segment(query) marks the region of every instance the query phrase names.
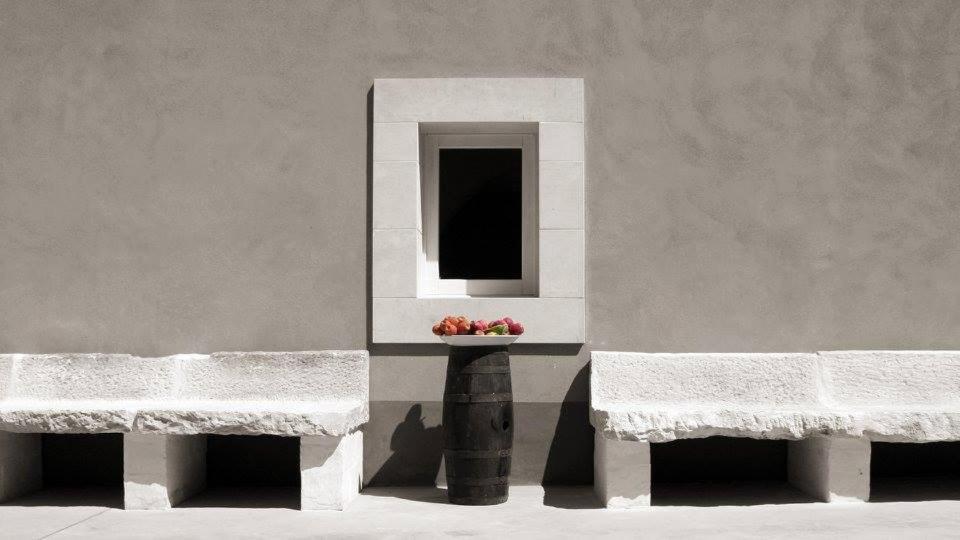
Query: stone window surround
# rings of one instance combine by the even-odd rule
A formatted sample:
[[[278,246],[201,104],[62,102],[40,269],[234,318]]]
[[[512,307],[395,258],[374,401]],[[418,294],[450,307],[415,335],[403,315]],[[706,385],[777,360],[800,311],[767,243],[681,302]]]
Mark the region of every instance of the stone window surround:
[[[373,343],[436,343],[429,326],[448,313],[491,319],[508,314],[525,323],[524,343],[583,343],[585,339],[584,131],[583,80],[578,78],[439,78],[431,79],[376,79],[374,85],[372,281]],[[468,126],[481,123],[536,124],[538,156],[538,295],[509,297],[442,296],[425,294],[421,275],[424,259],[421,196],[421,132],[424,125]]]

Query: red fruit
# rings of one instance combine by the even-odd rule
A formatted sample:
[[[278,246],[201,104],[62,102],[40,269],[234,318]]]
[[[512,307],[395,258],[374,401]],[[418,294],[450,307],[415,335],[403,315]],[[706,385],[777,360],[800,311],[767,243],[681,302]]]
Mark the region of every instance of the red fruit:
[[[483,320],[477,320],[473,321],[472,328],[475,332],[475,334],[478,330],[481,334],[490,326],[487,322]]]
[[[471,329],[471,324],[466,320],[459,320],[456,326],[458,334],[469,334]]]
[[[524,333],[524,328],[522,324],[518,322],[512,322],[507,325],[510,335],[520,335]]]
[[[443,334],[443,330],[442,325],[439,323],[432,327],[432,332],[434,335],[438,335],[438,336]]]
[[[508,317],[503,317],[501,320],[508,325],[513,324],[514,322],[514,320],[512,318]]]
[[[446,335],[457,335],[457,326],[451,322],[448,321],[443,324],[443,333]]]

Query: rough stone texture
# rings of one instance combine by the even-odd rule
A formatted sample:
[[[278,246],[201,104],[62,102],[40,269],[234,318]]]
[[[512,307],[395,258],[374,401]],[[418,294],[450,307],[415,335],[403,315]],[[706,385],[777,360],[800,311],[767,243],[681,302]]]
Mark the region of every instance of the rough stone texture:
[[[44,401],[67,400],[127,400],[148,399],[172,395],[177,379],[177,371],[184,356],[179,355],[165,358],[140,358],[125,354],[50,354],[46,355],[12,355],[14,375],[7,396],[18,399]]]
[[[960,407],[957,394],[960,387],[960,352],[931,352],[847,351],[812,355],[748,354],[689,355],[593,352],[591,366],[591,423],[608,438],[657,442],[717,435],[775,439],[799,439],[814,435],[837,435],[885,441],[920,442],[960,440]]]
[[[329,401],[340,399],[368,401],[368,356],[366,351],[309,351],[305,352],[220,352],[182,364],[182,383],[177,394],[180,399],[292,401]]]
[[[591,423],[606,436],[620,439],[662,442],[681,438],[720,435],[795,439],[836,428],[841,423],[819,405],[817,359],[816,354],[662,354],[593,352],[591,364]]]
[[[849,433],[880,441],[898,442],[960,440],[960,351],[832,351],[820,353],[823,370],[824,402],[830,406],[845,411],[851,411],[853,418]]]
[[[338,436],[345,435],[366,422],[370,416],[367,402],[352,401],[322,401],[306,402],[284,401],[212,401],[160,403],[146,403],[137,413],[134,430],[143,433],[245,435],[270,435],[293,436],[325,435]]]
[[[343,435],[368,421],[368,355],[366,351],[310,351],[271,353],[222,353],[141,359],[127,355],[0,355],[12,369],[0,372],[7,394],[0,397],[0,429],[20,432],[85,433],[139,431],[158,434],[201,434]]]
[[[591,356],[591,387],[591,400],[596,403],[612,404],[629,403],[671,404],[682,408],[685,404],[711,404],[738,407],[760,406],[791,407],[811,407],[817,405],[817,356],[813,354],[655,354],[594,351]]]
[[[124,508],[130,510],[167,510],[204,488],[206,477],[206,437],[200,436],[153,435],[126,433],[124,437]]]
[[[7,433],[0,430],[0,503],[8,500],[38,490],[42,487],[42,469],[41,436],[37,434],[29,434]]]
[[[339,437],[301,437],[300,465],[301,471],[301,510],[342,510],[358,496],[363,477],[363,433],[358,431]]]
[[[835,437],[811,437],[800,441],[789,442],[788,459],[788,479],[790,483],[812,496],[824,502],[850,502],[865,501],[869,500],[871,441],[861,438]]]
[[[714,408],[706,404],[701,408],[675,409],[670,405],[648,405],[649,409],[639,409],[624,405],[591,409],[591,423],[607,437],[625,440],[644,440],[652,442],[667,442],[678,439],[720,436],[794,440],[817,434],[846,432],[849,425],[843,418],[826,411],[808,410],[804,411],[796,410],[789,411],[772,409]]]
[[[9,395],[9,386],[13,376],[12,369],[13,371],[14,355],[0,355],[0,399],[2,399]]]
[[[943,406],[952,407],[960,413],[960,351],[831,351],[819,353],[823,370],[825,397],[839,406],[886,407],[918,407]]]
[[[63,400],[37,401],[17,400],[0,400],[0,430],[30,433],[99,433],[132,431],[137,413],[137,403],[133,401]]]

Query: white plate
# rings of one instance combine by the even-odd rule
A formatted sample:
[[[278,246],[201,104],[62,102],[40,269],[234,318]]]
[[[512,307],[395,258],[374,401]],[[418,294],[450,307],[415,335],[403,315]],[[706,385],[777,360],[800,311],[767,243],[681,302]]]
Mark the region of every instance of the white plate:
[[[491,336],[483,335],[455,335],[451,336],[443,335],[439,338],[449,345],[458,346],[502,346],[511,344],[519,338],[519,335],[495,335]]]

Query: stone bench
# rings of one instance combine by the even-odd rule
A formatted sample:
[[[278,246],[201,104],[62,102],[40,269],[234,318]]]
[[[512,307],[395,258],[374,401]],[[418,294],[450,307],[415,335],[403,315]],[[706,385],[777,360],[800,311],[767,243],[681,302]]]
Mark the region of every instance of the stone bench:
[[[793,485],[824,501],[868,500],[869,496],[871,441],[923,442],[960,440],[960,352],[924,352],[850,351],[788,354],[653,354],[593,351],[591,359],[591,422],[596,430],[595,453],[595,490],[608,507],[646,506],[650,503],[650,444],[680,439],[719,436],[789,440],[787,477]]]
[[[301,509],[341,509],[359,493],[362,468],[362,434],[358,428],[368,420],[368,353],[364,351],[221,353],[148,358],[106,354],[0,355],[0,501],[40,488],[40,433],[124,433],[124,507],[138,509],[169,508],[202,488],[205,480],[205,435],[275,435],[300,438]]]

